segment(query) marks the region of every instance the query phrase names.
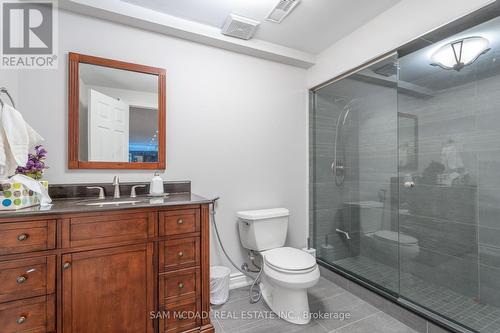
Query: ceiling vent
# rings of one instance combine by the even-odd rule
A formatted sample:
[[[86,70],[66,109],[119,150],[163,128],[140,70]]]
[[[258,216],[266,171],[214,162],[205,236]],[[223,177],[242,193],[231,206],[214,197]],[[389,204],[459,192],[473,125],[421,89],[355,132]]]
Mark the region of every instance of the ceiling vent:
[[[260,23],[261,22],[247,18],[232,14],[230,14],[227,18],[222,28],[222,34],[238,38],[247,40],[251,39],[254,35]]]
[[[269,21],[276,23],[281,23],[285,17],[289,15],[295,7],[299,4],[300,0],[280,0],[273,10],[270,13],[266,19],[268,21]]]

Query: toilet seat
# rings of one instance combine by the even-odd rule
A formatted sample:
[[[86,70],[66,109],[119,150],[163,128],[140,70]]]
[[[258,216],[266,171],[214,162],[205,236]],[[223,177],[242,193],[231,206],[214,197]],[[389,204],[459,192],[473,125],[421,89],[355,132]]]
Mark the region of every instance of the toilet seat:
[[[298,249],[289,247],[281,247],[262,252],[265,265],[278,271],[293,273],[305,273],[315,269],[317,264],[315,258],[310,254]]]
[[[396,245],[409,246],[418,245],[418,240],[414,237],[404,234],[388,230],[381,230],[374,233],[374,237],[379,240],[385,242],[390,243]]]

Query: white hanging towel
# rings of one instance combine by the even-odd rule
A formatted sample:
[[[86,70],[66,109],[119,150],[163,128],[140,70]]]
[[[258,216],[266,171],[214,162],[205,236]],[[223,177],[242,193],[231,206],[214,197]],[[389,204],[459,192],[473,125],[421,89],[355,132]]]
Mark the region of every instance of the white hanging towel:
[[[1,114],[0,143],[0,179],[4,179],[14,174],[17,166],[24,166],[28,158],[28,154],[33,148],[44,140],[30,125],[25,122],[20,112],[8,104],[4,104]]]
[[[5,136],[5,130],[4,132],[3,127],[1,124],[1,116],[3,112],[0,112],[0,179],[6,178],[2,176],[4,175],[7,162],[5,145],[7,144],[7,140]]]

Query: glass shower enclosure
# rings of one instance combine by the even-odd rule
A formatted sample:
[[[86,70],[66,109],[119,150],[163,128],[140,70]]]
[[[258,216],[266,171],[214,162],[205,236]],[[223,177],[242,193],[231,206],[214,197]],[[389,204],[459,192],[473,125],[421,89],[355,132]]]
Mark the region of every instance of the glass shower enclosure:
[[[312,236],[320,263],[365,282],[391,297],[426,310],[466,331],[500,332],[500,18],[494,18],[446,38],[407,53],[397,52],[311,91],[310,135],[310,181]]]

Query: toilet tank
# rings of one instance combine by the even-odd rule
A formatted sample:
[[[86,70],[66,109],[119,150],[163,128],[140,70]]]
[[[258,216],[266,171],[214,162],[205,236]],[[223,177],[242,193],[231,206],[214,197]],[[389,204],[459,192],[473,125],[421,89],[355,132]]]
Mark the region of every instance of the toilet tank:
[[[237,212],[239,234],[243,247],[250,250],[261,251],[281,247],[285,244],[288,224],[289,210],[284,208],[276,208],[272,209],[244,211]]]
[[[343,204],[349,209],[348,215],[351,219],[351,224],[359,226],[360,230],[363,234],[369,234],[383,229],[383,211],[384,207],[383,203],[376,201],[359,201],[355,202],[347,202]]]

